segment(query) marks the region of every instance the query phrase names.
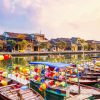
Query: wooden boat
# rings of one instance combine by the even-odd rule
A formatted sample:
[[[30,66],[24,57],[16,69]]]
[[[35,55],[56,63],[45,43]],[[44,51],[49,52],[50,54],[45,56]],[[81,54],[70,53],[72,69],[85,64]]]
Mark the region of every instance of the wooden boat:
[[[91,94],[94,98],[95,96],[95,100],[96,99],[100,98],[100,89],[99,89],[89,86],[81,84],[80,85],[80,94]],[[76,83],[72,82],[68,82],[70,85],[71,83],[70,88],[70,92],[75,94],[76,93],[77,93],[79,85]]]
[[[82,79],[79,79],[80,84],[88,85],[92,85],[98,83],[98,81],[96,80]]]
[[[37,92],[34,90],[27,87],[29,86],[24,86],[21,84],[15,81],[11,80],[10,82],[9,80],[9,85],[5,86],[0,86],[0,96],[1,100],[44,100],[42,96]]]
[[[88,85],[92,85],[98,83],[98,82],[97,78],[95,81],[94,79],[90,80],[92,79],[82,78],[80,76],[79,81],[80,84]],[[69,77],[69,80],[67,81],[78,82],[78,78],[76,76],[74,77]]]
[[[92,72],[96,72],[100,73],[100,68],[94,68],[92,69],[93,68],[89,69],[91,73]]]
[[[96,80],[99,78],[96,76],[85,75],[80,78],[85,79]]]
[[[100,72],[89,72],[85,74],[95,76],[100,76]]]
[[[67,82],[69,86],[69,87],[61,88],[63,87],[56,87],[55,85],[53,86],[49,86],[49,87],[46,91],[47,96],[46,96],[48,99],[48,95],[50,97],[49,95],[53,94],[51,95],[53,96],[56,95],[54,96],[58,95],[59,99],[62,98],[64,99],[61,99],[61,100],[65,99],[63,98],[66,97],[66,92],[69,91],[69,96],[68,98],[71,98],[75,96],[78,96],[79,92],[78,94],[78,87],[79,87],[77,83],[71,82]],[[88,94],[88,97],[90,97],[94,96],[96,98],[100,98],[100,90],[92,87],[80,84],[80,93],[81,95]],[[31,80],[31,86],[36,89],[38,89],[38,83],[36,83]],[[59,90],[58,92],[56,91]],[[51,97],[51,99],[52,98],[54,97]],[[69,88],[69,90],[67,89]],[[50,100],[49,98],[48,100]]]
[[[85,74],[79,77],[82,79],[85,79],[96,80],[98,79],[98,76],[88,75]],[[67,77],[71,77],[76,78],[78,76],[74,75],[67,74]]]
[[[78,95],[78,84],[74,82],[72,85],[72,83],[68,81],[69,82],[65,81],[68,79],[65,77],[61,77],[63,78],[58,77],[56,78],[52,76],[53,75],[46,75],[46,73],[42,74],[44,75],[41,75],[44,80],[45,77],[44,83],[45,81],[45,85],[46,83],[48,87],[45,92],[46,92],[46,96],[45,96],[47,100],[52,100],[50,99],[55,100],[64,100],[64,98],[72,98],[70,97],[74,96]],[[59,63],[43,62],[31,62],[28,64],[33,65],[39,65],[37,64],[41,65],[45,65],[47,69],[47,67],[48,65],[50,69],[50,67],[53,68],[53,71],[52,69],[48,71],[50,71],[49,73],[50,74],[51,71],[51,74],[52,74],[55,68],[55,70],[59,70],[57,68],[60,68],[61,68],[61,69],[60,69],[61,73],[63,71],[61,70],[62,68],[63,69],[64,72],[66,68],[66,67],[71,65],[63,63]],[[88,86],[83,87],[82,84],[80,88],[82,92],[81,91],[82,96],[84,94],[90,94],[87,98],[91,95],[92,96],[96,93],[98,95],[100,94],[100,90],[96,90],[91,87],[89,88],[86,87]],[[39,92],[40,83],[41,84],[43,83],[39,82],[37,82],[39,81],[35,79],[31,79],[30,82],[30,86],[34,89]],[[90,93],[86,91],[91,91],[90,88],[91,90],[92,88],[92,92]],[[59,81],[59,85],[56,84],[57,81]],[[73,87],[75,86],[77,87],[77,91],[76,92],[76,88]],[[65,85],[60,84],[62,83],[63,81]],[[53,84],[51,84],[51,81],[53,81]],[[47,70],[43,67],[45,71]],[[66,86],[66,83],[70,83],[68,84]],[[65,75],[66,77],[66,73],[64,73]],[[95,92],[95,93],[93,92],[94,90]],[[34,66],[37,67],[39,66]],[[35,73],[38,74],[40,73]]]

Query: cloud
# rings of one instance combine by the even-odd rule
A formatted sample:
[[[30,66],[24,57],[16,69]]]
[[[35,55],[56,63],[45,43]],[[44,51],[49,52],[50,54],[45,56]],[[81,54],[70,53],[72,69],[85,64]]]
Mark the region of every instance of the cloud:
[[[13,11],[13,13],[16,13],[15,10],[21,8],[21,10],[27,10],[29,8],[33,8],[34,9],[39,7],[41,2],[39,1],[41,0],[4,0],[4,2],[3,3],[5,8],[10,11]],[[18,13],[18,12],[17,11],[17,13]]]
[[[99,39],[99,38],[94,35],[100,33],[99,25],[100,27],[100,0],[2,0],[4,1],[3,3],[5,11],[9,16],[9,14],[14,18],[15,18],[14,20],[18,19],[20,17],[25,17],[25,23],[27,19],[27,26],[26,24],[27,29],[39,31],[41,29],[47,36],[52,37],[57,37],[64,36],[68,37],[75,36],[79,36],[87,38],[92,38],[100,40]],[[24,28],[23,30],[25,30]],[[23,23],[24,25],[24,22]],[[89,37],[86,37],[87,36]]]

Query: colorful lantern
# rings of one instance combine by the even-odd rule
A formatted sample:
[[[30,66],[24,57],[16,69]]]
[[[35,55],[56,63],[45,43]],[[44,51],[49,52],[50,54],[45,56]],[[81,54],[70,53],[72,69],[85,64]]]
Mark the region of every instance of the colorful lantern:
[[[13,56],[9,55],[9,59],[13,58],[11,57]]]
[[[54,85],[54,81],[52,79],[49,83],[49,85],[52,85],[50,86]]]
[[[64,76],[60,75],[59,78],[60,79],[64,79]]]
[[[49,72],[46,72],[45,76],[48,77],[49,77]]]
[[[36,68],[33,70],[36,72],[39,70]]]
[[[55,68],[55,71],[58,72],[59,70],[59,68]]]
[[[27,69],[25,68],[23,68],[23,73],[26,74],[27,74]]]
[[[34,66],[31,66],[31,70],[35,71],[34,70]]]
[[[51,78],[54,74],[52,71],[50,74]]]
[[[40,68],[39,70],[38,68],[37,73],[40,74],[41,72]]]
[[[3,77],[7,77],[7,72],[3,72],[2,75]]]
[[[70,71],[70,74],[73,74],[72,68]]]
[[[65,74],[65,72],[61,72],[61,75],[64,76]]]
[[[57,81],[56,80],[55,84],[57,87],[61,84]]]
[[[77,82],[78,82],[78,78],[74,78],[74,81]]]
[[[54,74],[57,76],[59,76],[59,73],[57,72]]]
[[[40,91],[44,91],[43,90],[40,86],[39,89]]]
[[[29,80],[28,76],[27,78],[26,76],[26,80]]]
[[[65,82],[61,82],[62,87],[63,86],[66,86],[66,83]]]
[[[18,77],[18,74],[16,72],[15,76]]]
[[[21,72],[23,71],[23,67],[21,67],[19,68]]]
[[[4,60],[4,56],[2,55],[0,55],[0,60]]]
[[[37,79],[38,83],[40,81],[40,77],[38,77]]]
[[[76,69],[73,71],[76,73],[79,71]]]
[[[27,68],[26,67],[26,72],[29,73],[31,71]]]
[[[57,79],[57,76],[54,76],[54,79]]]
[[[32,74],[31,73],[30,78],[33,78],[35,76]]]
[[[45,70],[43,70],[42,69],[41,74],[44,74],[45,72]]]
[[[38,79],[38,75],[35,75],[34,78],[36,81]]]
[[[4,55],[4,60],[8,60],[9,59],[9,55]]]
[[[43,90],[46,90],[47,86],[45,83],[43,83],[39,86],[42,87]]]
[[[69,78],[69,81],[72,81],[72,78]]]
[[[8,84],[6,80],[2,80],[1,83],[4,87],[5,86]]]
[[[50,71],[53,71],[55,69],[53,67],[49,67]]]
[[[19,70],[19,66],[17,66],[16,65],[15,70]]]
[[[46,79],[41,79],[42,84],[45,80]]]

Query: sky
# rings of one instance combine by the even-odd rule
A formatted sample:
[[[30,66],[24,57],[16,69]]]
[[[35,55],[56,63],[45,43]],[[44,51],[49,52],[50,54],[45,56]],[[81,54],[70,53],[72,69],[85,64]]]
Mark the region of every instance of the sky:
[[[76,37],[80,37],[86,39],[100,40],[100,0],[0,0],[0,34],[1,34],[5,31],[13,32],[26,33],[40,33],[45,34],[45,35],[48,39],[53,38],[58,38],[62,37],[67,38]]]

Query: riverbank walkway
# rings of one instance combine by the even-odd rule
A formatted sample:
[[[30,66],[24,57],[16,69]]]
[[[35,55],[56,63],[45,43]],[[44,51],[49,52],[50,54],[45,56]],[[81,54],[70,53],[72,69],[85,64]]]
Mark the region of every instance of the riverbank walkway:
[[[52,52],[52,51],[38,52],[37,51],[31,52],[19,52],[15,51],[17,52],[0,52],[0,54],[9,54],[13,56],[19,56],[32,55],[50,55],[54,54],[52,55],[57,54],[100,54],[100,51],[58,51],[60,52],[56,51]]]

